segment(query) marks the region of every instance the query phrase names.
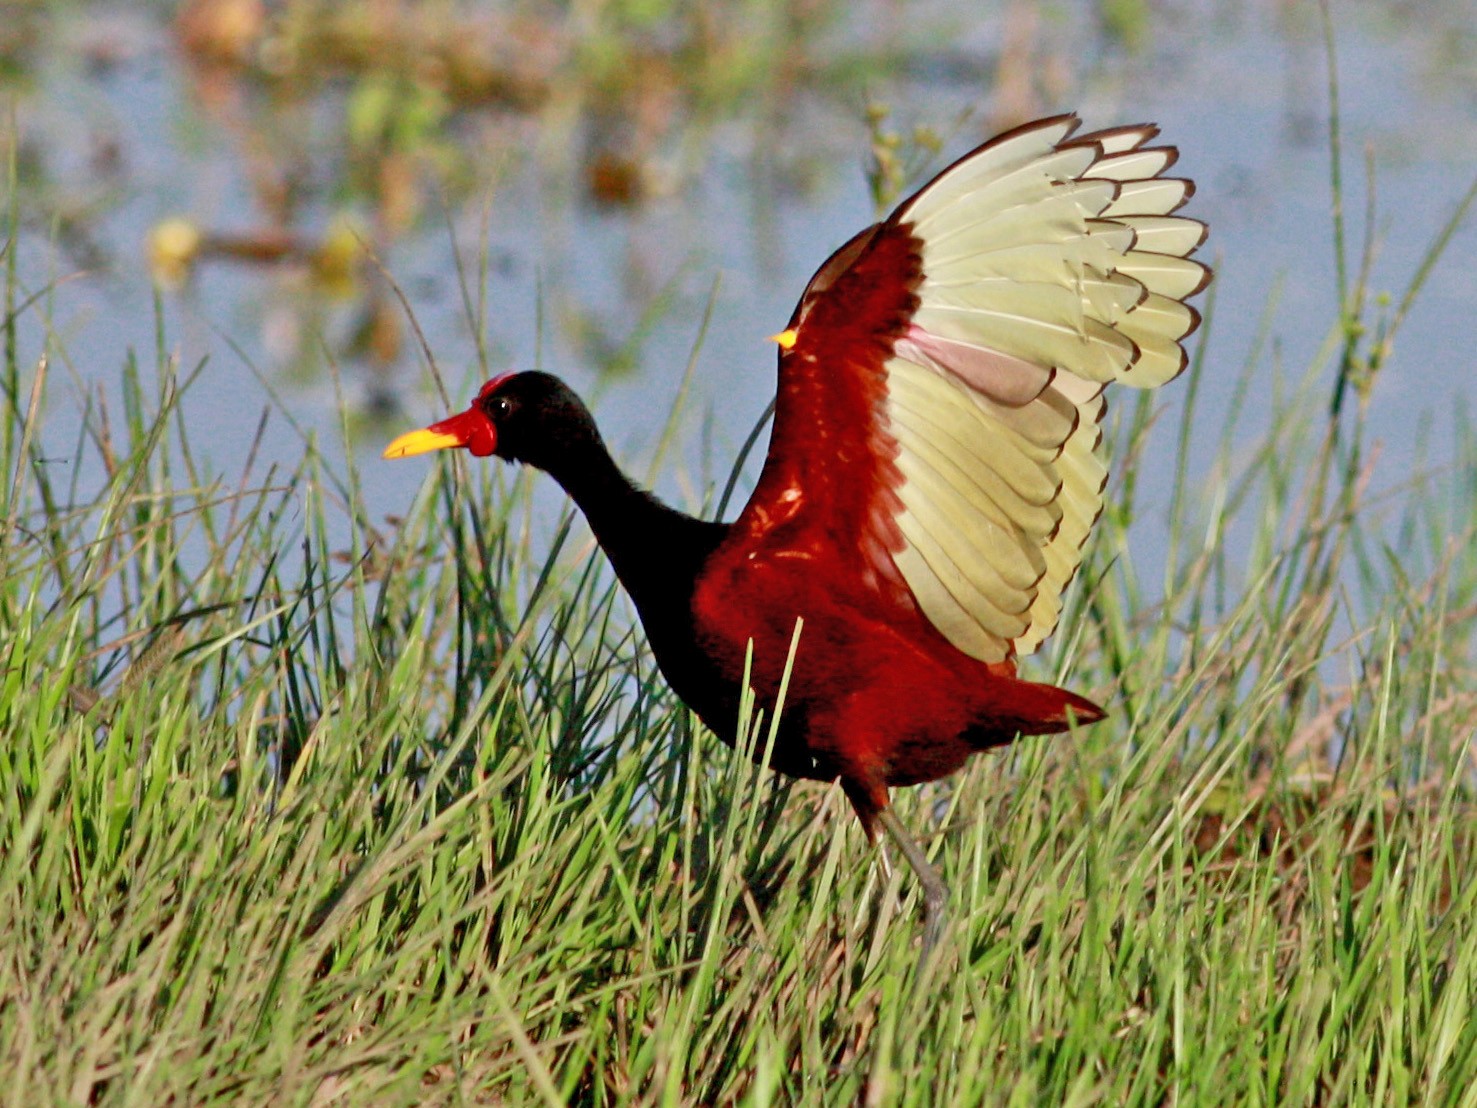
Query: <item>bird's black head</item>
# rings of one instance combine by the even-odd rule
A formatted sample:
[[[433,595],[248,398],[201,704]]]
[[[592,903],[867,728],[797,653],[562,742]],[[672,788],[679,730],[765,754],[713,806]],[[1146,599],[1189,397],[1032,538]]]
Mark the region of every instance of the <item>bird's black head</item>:
[[[452,447],[464,447],[477,456],[493,455],[530,464],[549,471],[559,471],[562,462],[601,442],[592,417],[580,398],[558,378],[540,371],[502,375],[486,382],[468,411],[395,439],[384,452],[385,458],[396,458]]]
[[[600,441],[593,418],[581,399],[560,378],[541,372],[531,371],[496,378],[484,385],[473,407],[482,413],[493,428],[496,455],[500,457],[528,463],[544,469],[557,468],[560,458]]]

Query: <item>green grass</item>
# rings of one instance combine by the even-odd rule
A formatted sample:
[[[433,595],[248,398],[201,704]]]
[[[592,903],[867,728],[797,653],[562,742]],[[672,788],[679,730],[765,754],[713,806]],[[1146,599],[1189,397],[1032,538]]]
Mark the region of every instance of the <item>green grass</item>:
[[[0,568],[0,1099],[19,1104],[949,1103],[954,1104],[1466,1104],[1477,1087],[1471,741],[1477,712],[1470,648],[1477,598],[1470,505],[1477,499],[1477,436],[1465,430],[1451,464],[1390,493],[1369,493],[1362,416],[1406,304],[1385,310],[1353,268],[1322,355],[1285,389],[1258,443],[1237,436],[1240,409],[1222,415],[1221,461],[1208,476],[1176,469],[1167,575],[1144,580],[1127,539],[1138,505],[1137,466],[1184,456],[1203,375],[1230,372],[1214,343],[1200,346],[1177,439],[1150,424],[1159,399],[1123,409],[1113,497],[1055,643],[1056,676],[1111,707],[1108,722],[978,759],[956,779],[897,797],[951,885],[951,928],[937,972],[914,994],[918,896],[905,867],[881,868],[834,788],[777,781],[706,737],[665,689],[602,558],[573,519],[548,543],[530,529],[529,478],[459,458],[438,465],[393,535],[366,523],[355,472],[336,478],[309,448],[298,471],[216,475],[201,470],[178,401],[194,380],[166,360],[122,366],[122,412],[86,411],[77,450],[108,476],[95,492],[60,485],[36,446],[46,369],[17,363],[13,321],[32,304],[8,265]],[[344,558],[327,538],[337,518],[354,536]],[[1242,406],[1265,355],[1255,348],[1243,370]]]

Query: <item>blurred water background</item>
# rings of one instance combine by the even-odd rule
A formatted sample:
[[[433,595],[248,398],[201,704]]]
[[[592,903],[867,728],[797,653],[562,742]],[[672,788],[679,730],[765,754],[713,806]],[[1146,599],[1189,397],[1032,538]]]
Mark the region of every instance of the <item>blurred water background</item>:
[[[875,214],[868,179],[910,184],[998,130],[1035,116],[1076,109],[1089,127],[1155,120],[1200,188],[1187,211],[1213,227],[1204,255],[1218,269],[1191,473],[1206,473],[1235,385],[1250,366],[1244,433],[1253,440],[1325,346],[1338,317],[1330,191],[1330,80],[1320,8],[1307,0],[1010,0],[1004,3],[606,0],[490,4],[202,0],[176,4],[6,3],[0,19],[0,128],[20,230],[10,261],[31,304],[16,320],[21,366],[49,356],[45,453],[82,490],[99,481],[78,447],[83,410],[118,405],[119,372],[130,351],[151,367],[160,335],[184,376],[199,371],[184,400],[195,448],[227,483],[299,459],[311,435],[337,468],[360,464],[371,523],[404,508],[427,473],[424,464],[378,460],[385,440],[447,412],[432,388],[417,327],[461,407],[488,373],[536,366],[565,376],[589,398],[617,454],[644,473],[692,358],[697,361],[676,451],[665,463],[658,490],[690,509],[705,503],[772,393],[774,352],[764,339],[783,325],[814,266]],[[1477,174],[1477,12],[1468,0],[1353,0],[1332,5],[1348,226],[1355,261],[1372,231],[1371,291],[1400,295]],[[1369,397],[1376,488],[1396,489],[1417,470],[1441,469],[1471,393],[1477,336],[1477,221],[1466,222],[1431,275]],[[1146,541],[1172,465],[1167,454],[1143,470]],[[1168,427],[1186,391],[1177,384],[1160,395]]]

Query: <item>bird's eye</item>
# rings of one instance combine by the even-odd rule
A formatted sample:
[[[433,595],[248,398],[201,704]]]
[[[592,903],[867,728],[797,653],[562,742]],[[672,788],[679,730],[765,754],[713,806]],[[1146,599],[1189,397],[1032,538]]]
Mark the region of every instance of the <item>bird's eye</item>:
[[[496,418],[507,416],[511,410],[511,403],[505,396],[495,396],[490,399],[487,407],[490,415]]]

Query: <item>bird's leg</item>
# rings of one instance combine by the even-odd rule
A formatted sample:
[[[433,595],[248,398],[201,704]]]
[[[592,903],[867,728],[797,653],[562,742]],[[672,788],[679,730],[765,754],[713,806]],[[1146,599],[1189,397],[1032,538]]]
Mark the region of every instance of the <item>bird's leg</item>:
[[[930,961],[931,956],[943,932],[946,919],[947,888],[937,870],[931,865],[922,849],[912,837],[890,805],[881,809],[876,815],[882,826],[892,838],[917,876],[923,888],[925,913],[923,942],[919,962],[918,976],[921,981]]]
[[[887,787],[881,783],[868,786],[843,776],[840,782],[862,826],[869,843],[877,845],[879,824],[895,842],[922,885],[924,896],[924,933],[915,988],[921,987],[933,953],[944,930],[946,919],[947,888],[936,869],[931,865],[922,849],[911,836],[890,805]],[[886,852],[880,856],[885,872],[891,877]]]

